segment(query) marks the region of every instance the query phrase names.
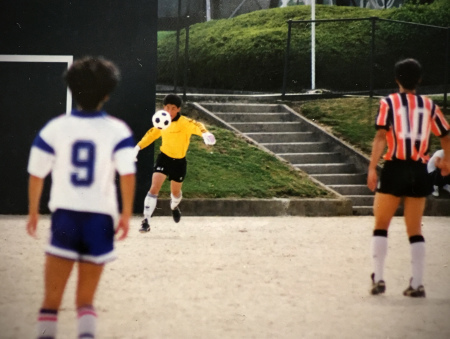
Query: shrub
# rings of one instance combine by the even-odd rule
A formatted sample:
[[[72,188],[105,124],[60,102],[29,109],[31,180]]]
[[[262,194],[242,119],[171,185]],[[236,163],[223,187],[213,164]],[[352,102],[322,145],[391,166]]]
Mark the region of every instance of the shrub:
[[[280,91],[282,86],[288,25],[287,20],[308,20],[310,16],[310,6],[293,6],[253,12],[230,19],[217,20],[194,25],[190,29],[188,86],[202,88],[255,91]],[[317,87],[338,90],[367,90],[369,86],[371,33],[371,25],[369,21],[316,23],[316,77]],[[427,73],[423,84],[441,84],[442,80],[445,50],[445,30],[439,30],[394,23],[377,21],[375,79],[376,88],[389,88],[394,86],[392,71],[394,62],[403,57],[415,57],[422,62]],[[446,0],[436,0],[433,4],[427,5],[408,4],[399,9],[381,10],[373,10],[354,7],[328,6],[316,6],[316,19],[357,18],[368,18],[372,16],[383,18],[431,24],[441,26],[448,26],[450,15],[450,2]],[[292,25],[292,36],[288,72],[288,90],[295,91],[310,88],[311,73],[310,54],[311,41],[310,32],[310,24],[301,23]],[[175,32],[168,32],[158,42],[158,82],[171,84],[174,80],[175,46]],[[177,84],[181,83],[184,65],[184,51],[185,31],[181,30]]]

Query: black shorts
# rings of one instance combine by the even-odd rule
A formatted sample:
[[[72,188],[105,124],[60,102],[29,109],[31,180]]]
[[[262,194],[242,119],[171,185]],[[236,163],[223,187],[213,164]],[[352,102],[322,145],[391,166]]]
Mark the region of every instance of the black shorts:
[[[185,178],[187,169],[187,163],[186,158],[178,159],[172,158],[161,152],[158,156],[154,165],[154,172],[162,173],[167,176],[169,180],[177,182],[183,182]]]
[[[430,175],[432,179],[433,185],[435,185],[439,187],[442,187],[446,185],[450,184],[450,175],[443,177],[439,168],[437,168],[437,169],[430,173]]]
[[[432,193],[432,183],[431,178],[427,171],[427,165],[416,161],[411,161],[395,160],[393,161],[386,161],[382,170],[378,184],[377,192],[389,194],[399,197],[425,197]]]

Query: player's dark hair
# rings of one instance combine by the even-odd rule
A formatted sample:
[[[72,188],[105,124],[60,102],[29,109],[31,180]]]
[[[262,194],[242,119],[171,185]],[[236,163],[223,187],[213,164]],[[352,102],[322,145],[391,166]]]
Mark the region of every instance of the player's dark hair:
[[[182,100],[178,95],[174,94],[169,94],[165,96],[163,100],[163,105],[171,104],[174,105],[179,108],[182,104]]]
[[[422,66],[417,60],[413,59],[405,59],[400,61],[395,64],[395,77],[397,81],[401,84],[403,88],[410,90],[414,90],[420,82],[422,77]]]
[[[118,69],[112,62],[100,57],[86,57],[75,61],[71,66],[64,74],[64,79],[72,93],[73,98],[82,109],[90,111],[96,109],[101,101],[115,89],[120,79],[120,74]]]

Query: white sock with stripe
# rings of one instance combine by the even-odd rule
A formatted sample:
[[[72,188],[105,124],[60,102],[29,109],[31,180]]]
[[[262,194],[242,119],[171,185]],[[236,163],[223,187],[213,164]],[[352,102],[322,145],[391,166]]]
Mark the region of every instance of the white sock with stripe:
[[[37,329],[38,333],[37,338],[40,339],[54,339],[56,336],[57,325],[58,311],[56,310],[45,309],[41,309],[38,316],[38,322]]]
[[[97,315],[94,308],[91,306],[87,306],[78,308],[78,339],[90,339],[95,338],[96,327]]]
[[[171,192],[171,195],[170,208],[173,210],[179,205],[182,199],[182,192],[180,192],[180,196],[179,197],[175,197]]]
[[[155,195],[148,193],[144,201],[144,213],[143,211],[144,217],[149,221],[155,209],[156,208],[158,195]]]

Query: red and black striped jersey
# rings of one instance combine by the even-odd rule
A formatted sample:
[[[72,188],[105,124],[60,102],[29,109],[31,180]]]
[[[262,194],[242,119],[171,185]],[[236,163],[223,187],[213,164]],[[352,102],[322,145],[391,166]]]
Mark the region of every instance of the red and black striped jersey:
[[[387,145],[388,149],[383,158],[386,160],[410,160],[419,161],[426,164],[429,159],[429,146],[430,132],[439,137],[443,137],[449,133],[450,127],[439,107],[430,99],[426,97],[414,94],[400,93],[394,93],[380,100],[380,104],[375,124],[377,129],[387,129]]]

